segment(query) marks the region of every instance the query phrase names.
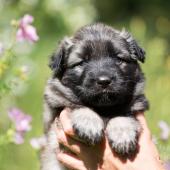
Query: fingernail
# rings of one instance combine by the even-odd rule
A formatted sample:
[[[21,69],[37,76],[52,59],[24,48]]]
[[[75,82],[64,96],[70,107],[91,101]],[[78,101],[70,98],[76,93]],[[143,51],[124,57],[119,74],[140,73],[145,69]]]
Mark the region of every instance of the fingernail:
[[[57,133],[57,138],[58,140],[62,140],[63,138],[63,134],[61,130],[58,130]]]

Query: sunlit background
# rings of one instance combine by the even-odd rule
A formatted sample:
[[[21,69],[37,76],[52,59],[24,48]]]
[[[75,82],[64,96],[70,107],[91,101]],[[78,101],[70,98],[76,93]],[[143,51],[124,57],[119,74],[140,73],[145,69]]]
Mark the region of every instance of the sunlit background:
[[[170,159],[170,68],[170,1],[156,0],[64,0],[0,0],[0,50],[2,45],[3,47],[0,53],[5,49],[10,49],[16,34],[15,26],[16,22],[26,14],[31,14],[34,18],[33,24],[40,39],[33,43],[26,41],[22,42],[18,42],[12,47],[11,60],[10,65],[4,64],[3,54],[0,58],[0,170],[39,170],[39,164],[38,150],[32,147],[30,143],[30,139],[41,136],[43,132],[42,120],[43,104],[43,94],[45,83],[50,74],[50,70],[48,67],[49,56],[57,46],[58,42],[65,36],[74,33],[76,29],[86,24],[97,22],[103,22],[119,29],[125,28],[132,33],[139,43],[146,51],[146,63],[142,66],[147,80],[146,85],[146,94],[150,102],[150,110],[146,112],[146,116],[148,123],[153,135],[153,139],[159,150],[162,159],[166,161]],[[32,116],[32,120],[29,124],[33,127],[24,135],[25,141],[21,144],[16,144],[12,141],[6,142],[14,132],[9,129],[14,129],[14,125],[9,117],[9,113],[11,108],[16,108],[20,110],[24,113]],[[5,71],[6,78],[2,77]],[[4,134],[8,135],[3,139]]]

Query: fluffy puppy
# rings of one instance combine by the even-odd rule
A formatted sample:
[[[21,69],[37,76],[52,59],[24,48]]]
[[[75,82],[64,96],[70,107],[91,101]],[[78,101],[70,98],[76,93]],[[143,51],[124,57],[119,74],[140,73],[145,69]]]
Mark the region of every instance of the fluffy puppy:
[[[53,123],[55,118],[59,116],[60,111],[65,107],[69,107],[73,110],[70,116],[73,128],[78,138],[88,144],[93,145],[101,141],[105,132],[106,135],[113,150],[120,156],[127,157],[137,152],[137,147],[138,137],[141,131],[141,127],[139,123],[134,117],[134,113],[140,111],[145,111],[148,107],[148,103],[144,95],[144,76],[139,66],[139,62],[144,62],[145,58],[145,52],[137,43],[129,33],[124,30],[122,32],[102,24],[94,24],[83,27],[75,33],[74,37],[65,38],[61,43],[57,51],[53,54],[50,65],[53,72],[52,78],[48,80],[44,96],[45,100],[45,108],[44,119],[45,131],[48,143],[43,150],[41,156],[42,160],[41,167],[42,170],[60,170],[65,168],[56,160],[56,151],[59,147],[56,141],[56,134],[54,129],[55,123]]]

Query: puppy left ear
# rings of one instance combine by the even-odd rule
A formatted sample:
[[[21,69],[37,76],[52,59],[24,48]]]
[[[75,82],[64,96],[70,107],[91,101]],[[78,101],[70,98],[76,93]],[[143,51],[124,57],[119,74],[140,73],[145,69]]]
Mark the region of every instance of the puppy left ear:
[[[61,77],[61,76],[64,71],[65,61],[67,58],[69,54],[69,52],[73,45],[72,39],[67,37],[65,37],[61,42],[59,46],[57,51],[53,53],[52,57],[51,55],[51,59],[49,65],[49,66],[54,72],[54,76],[56,76]]]
[[[120,36],[126,40],[126,41],[129,45],[130,52],[132,60],[133,59],[138,60],[143,63],[144,63],[145,59],[145,51],[140,47],[136,41],[129,32],[128,32],[124,29],[120,32]]]

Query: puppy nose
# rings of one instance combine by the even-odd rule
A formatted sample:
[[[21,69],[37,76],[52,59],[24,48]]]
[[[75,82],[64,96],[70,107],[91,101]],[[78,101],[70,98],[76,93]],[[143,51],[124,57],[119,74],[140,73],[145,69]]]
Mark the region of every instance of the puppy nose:
[[[98,76],[97,83],[98,84],[104,86],[106,86],[110,84],[111,82],[111,78],[107,76],[100,76],[99,78]]]

